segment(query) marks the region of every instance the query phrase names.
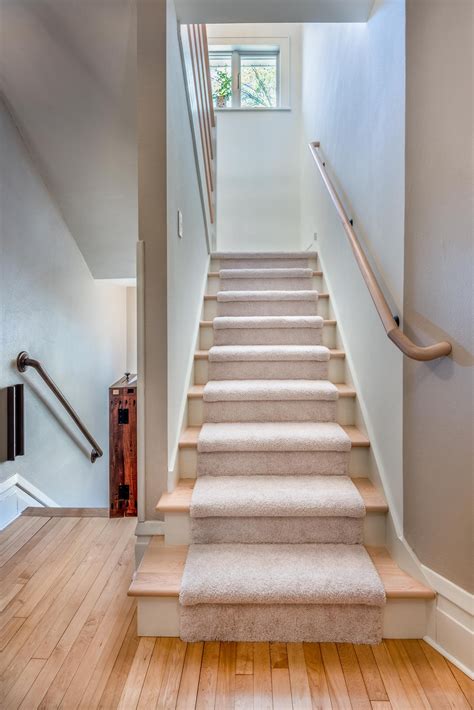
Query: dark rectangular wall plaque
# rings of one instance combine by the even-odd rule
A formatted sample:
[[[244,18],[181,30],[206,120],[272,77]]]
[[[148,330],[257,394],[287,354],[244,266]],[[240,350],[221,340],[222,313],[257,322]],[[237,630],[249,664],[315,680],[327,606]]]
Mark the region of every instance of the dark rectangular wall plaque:
[[[17,384],[6,388],[7,396],[7,461],[14,461],[16,456],[24,455],[24,388],[23,384]]]

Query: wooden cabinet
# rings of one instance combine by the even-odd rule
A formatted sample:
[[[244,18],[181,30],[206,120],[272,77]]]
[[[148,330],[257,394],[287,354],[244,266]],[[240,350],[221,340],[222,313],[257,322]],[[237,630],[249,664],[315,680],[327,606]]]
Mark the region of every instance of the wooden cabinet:
[[[137,516],[137,376],[128,374],[112,385],[109,389],[109,487],[110,517]]]

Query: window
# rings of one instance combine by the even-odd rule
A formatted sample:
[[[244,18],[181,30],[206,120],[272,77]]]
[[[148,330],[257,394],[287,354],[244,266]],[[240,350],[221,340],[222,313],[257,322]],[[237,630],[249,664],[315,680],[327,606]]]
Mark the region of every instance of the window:
[[[237,48],[231,47],[227,49],[211,49],[209,54],[213,97],[215,106],[219,108],[261,108],[272,109],[280,106],[280,47],[266,47],[242,46]]]

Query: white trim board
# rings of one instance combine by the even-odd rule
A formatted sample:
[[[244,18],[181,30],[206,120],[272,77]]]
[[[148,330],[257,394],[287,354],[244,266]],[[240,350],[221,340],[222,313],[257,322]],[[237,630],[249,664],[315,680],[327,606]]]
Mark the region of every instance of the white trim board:
[[[200,327],[201,318],[204,306],[204,296],[206,292],[211,255],[207,258],[203,282],[200,290],[193,342],[193,346],[190,351],[187,367],[184,380],[185,384],[184,392],[179,411],[178,418],[180,425],[176,440],[172,443],[172,447],[169,452],[168,465],[168,491],[174,490],[179,477],[179,473],[177,467],[179,448],[179,441],[184,430],[187,426],[187,408],[189,387],[194,383],[191,382],[193,375],[196,349],[199,349]]]
[[[25,508],[30,507],[59,507],[58,504],[19,474],[14,474],[0,484],[0,530],[4,528],[20,515]]]

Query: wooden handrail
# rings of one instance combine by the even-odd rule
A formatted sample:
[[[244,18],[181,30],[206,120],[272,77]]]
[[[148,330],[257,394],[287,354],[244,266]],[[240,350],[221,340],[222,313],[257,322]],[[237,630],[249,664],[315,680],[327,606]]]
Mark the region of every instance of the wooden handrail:
[[[311,152],[339,216],[360,270],[387,334],[390,339],[405,355],[414,360],[423,361],[433,360],[450,354],[452,350],[450,342],[444,341],[425,347],[416,345],[398,326],[366,256],[334,186],[327,173],[325,164],[318,151],[320,143],[316,141],[309,144]]]

